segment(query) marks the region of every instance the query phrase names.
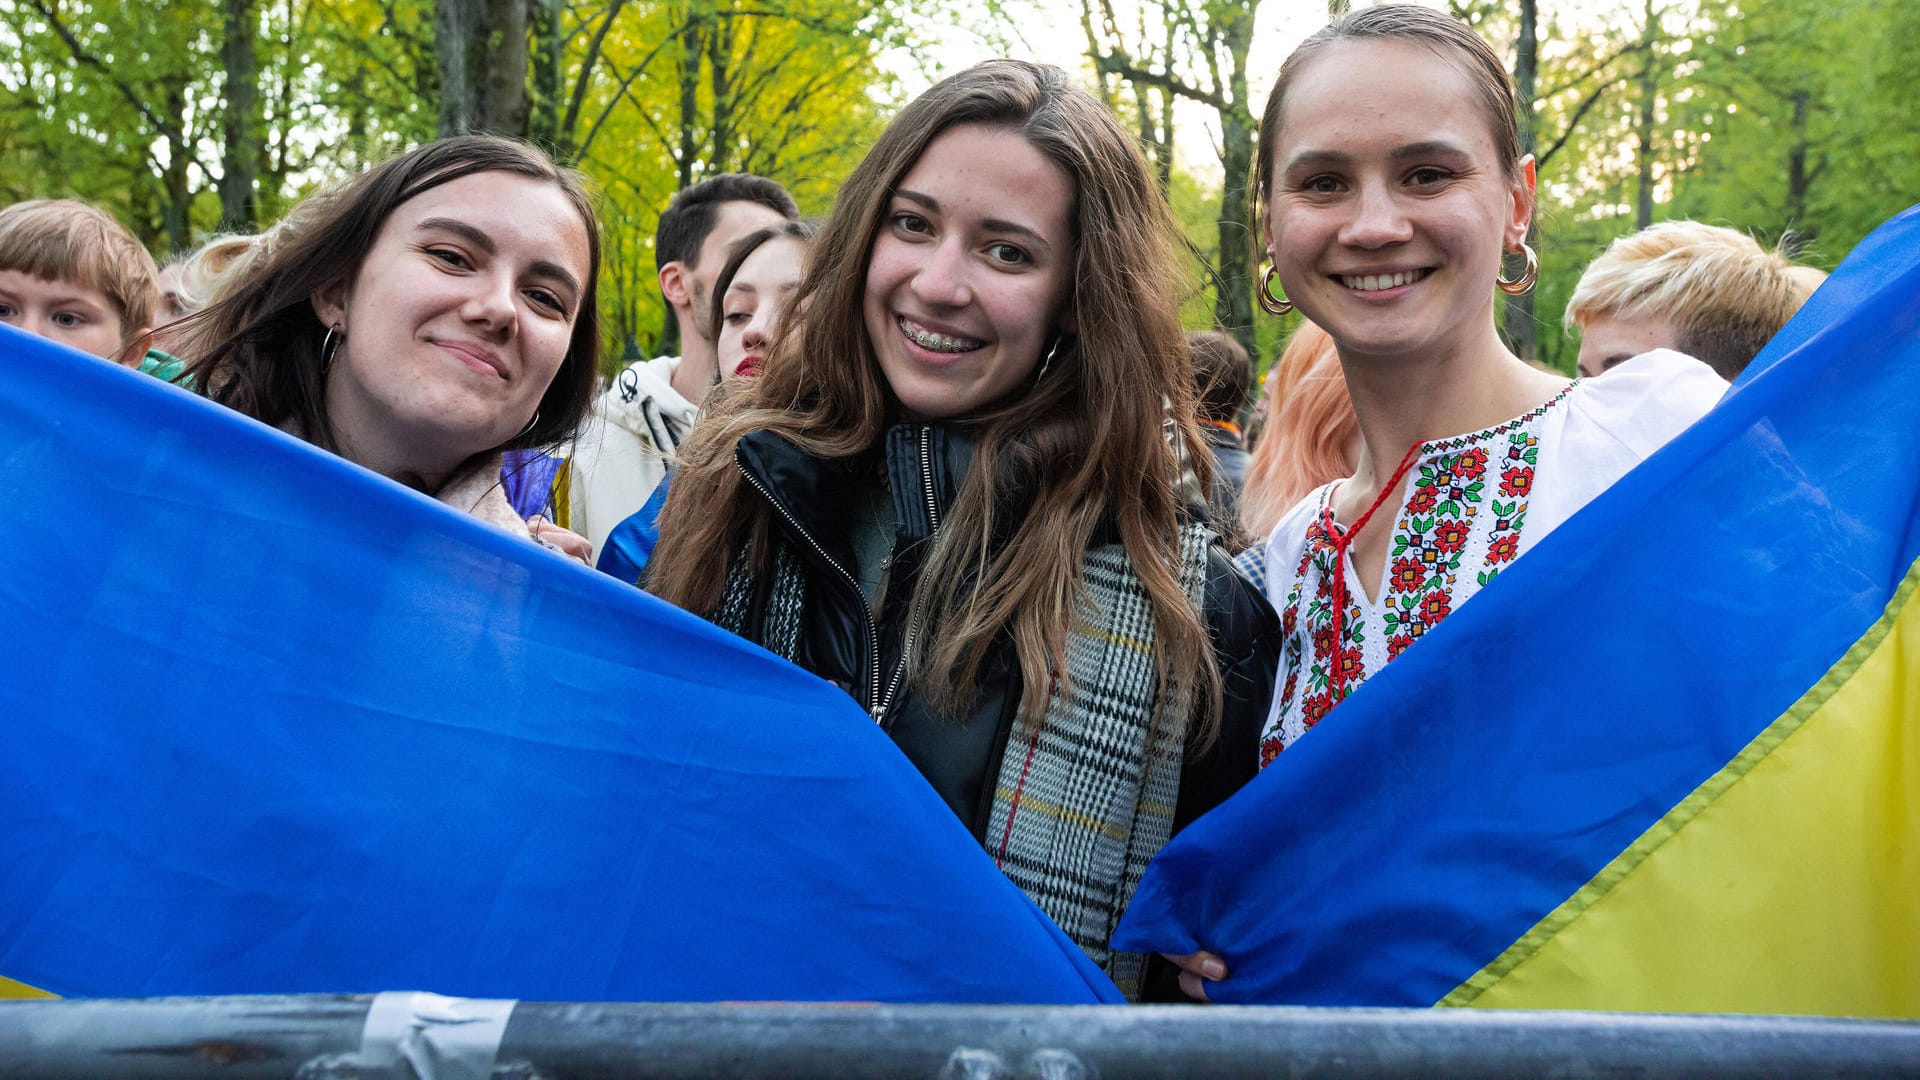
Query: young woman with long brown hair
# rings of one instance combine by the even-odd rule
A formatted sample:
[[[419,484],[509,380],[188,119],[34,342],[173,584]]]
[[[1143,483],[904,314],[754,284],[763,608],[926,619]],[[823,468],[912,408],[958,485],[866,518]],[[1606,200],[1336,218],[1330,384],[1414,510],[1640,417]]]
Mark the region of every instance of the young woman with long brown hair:
[[[1275,622],[1268,607],[1181,508],[1179,456],[1204,461],[1180,325],[1170,216],[1133,141],[1101,106],[1051,67],[995,60],[943,81],[900,112],[841,191],[762,376],[723,385],[685,445],[649,573],[650,589],[838,683],[879,722],[1007,873],[1131,994],[1141,988],[1141,957],[1110,952],[1107,941],[1146,862],[1174,829],[1224,798],[1254,772],[1254,731],[1271,687]]]
[[[585,559],[586,541],[547,522],[523,522],[501,492],[500,452],[553,444],[571,433],[586,413],[600,350],[596,309],[599,227],[580,178],[528,144],[477,134],[440,140],[390,158],[336,189],[310,197],[254,248],[219,301],[170,328],[190,362],[191,385],[212,399],[519,535]]]

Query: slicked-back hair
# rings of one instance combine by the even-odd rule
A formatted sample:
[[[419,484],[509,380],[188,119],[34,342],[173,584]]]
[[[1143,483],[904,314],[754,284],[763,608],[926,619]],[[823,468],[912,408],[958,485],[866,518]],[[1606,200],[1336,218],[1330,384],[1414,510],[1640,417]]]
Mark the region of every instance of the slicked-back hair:
[[[1509,181],[1518,177],[1521,158],[1516,106],[1512,84],[1503,60],[1486,42],[1460,20],[1437,10],[1401,3],[1353,9],[1312,34],[1285,58],[1262,115],[1255,159],[1256,206],[1269,205],[1276,162],[1273,157],[1284,116],[1285,95],[1299,72],[1330,44],[1353,40],[1388,40],[1418,43],[1458,68],[1473,85],[1486,118],[1500,165]]]
[[[107,298],[120,319],[123,338],[136,335],[151,325],[159,300],[158,269],[152,257],[131,232],[105,211],[88,203],[67,199],[43,199],[17,203],[0,210],[0,270],[12,270],[38,279],[65,282],[99,290]]]
[[[776,181],[752,174],[728,172],[697,183],[677,193],[658,220],[655,237],[656,270],[676,261],[691,269],[696,267],[704,243],[716,224],[721,207],[729,202],[747,202],[767,207],[790,221],[799,218],[798,206],[790,193]]]
[[[391,212],[408,200],[451,181],[481,173],[502,172],[553,184],[577,211],[587,234],[589,261],[567,353],[540,401],[534,425],[493,451],[554,445],[574,433],[590,405],[600,350],[597,304],[600,237],[593,205],[578,175],[553,163],[542,151],[518,141],[489,135],[467,135],[434,141],[378,164],[339,188],[309,197],[236,262],[217,302],[180,321],[187,333],[179,350],[187,357],[197,390],[247,416],[278,426],[292,425],[310,442],[337,453],[339,449],[325,406],[326,369],[322,349],[327,330],[312,307],[314,294],[353,281]]]
[[[1205,629],[1178,580],[1181,470],[1174,443],[1203,471],[1208,457],[1192,416],[1193,376],[1177,312],[1183,283],[1172,216],[1135,142],[1106,108],[1051,66],[995,59],[944,79],[900,111],[843,185],[759,377],[725,383],[706,402],[711,414],[681,447],[648,588],[691,612],[713,613],[732,557],[743,549],[756,574],[770,572],[774,521],[769,504],[740,479],[733,452],[744,433],[769,429],[820,458],[858,462],[902,413],[867,335],[863,309],[871,252],[898,185],[935,139],[959,125],[976,125],[1021,137],[1073,182],[1071,281],[1055,330],[1068,326],[1048,367],[1003,399],[953,421],[976,435],[975,459],[918,578],[912,603],[928,629],[910,674],[914,692],[936,712],[963,716],[991,648],[1010,638],[1022,679],[1021,725],[1042,723],[1054,674],[1065,671],[1065,637],[1081,595],[1081,566],[1098,527],[1117,535],[1151,599],[1160,682],[1158,731],[1208,743],[1217,727],[1220,678]]]
[[[1665,321],[1676,331],[1675,348],[1705,362],[1725,379],[1733,380],[1792,317],[1827,275],[1815,268],[1798,265],[1782,250],[1767,250],[1745,232],[1691,221],[1667,221],[1617,239],[1585,269],[1564,313],[1567,327],[1583,327],[1598,317]]]

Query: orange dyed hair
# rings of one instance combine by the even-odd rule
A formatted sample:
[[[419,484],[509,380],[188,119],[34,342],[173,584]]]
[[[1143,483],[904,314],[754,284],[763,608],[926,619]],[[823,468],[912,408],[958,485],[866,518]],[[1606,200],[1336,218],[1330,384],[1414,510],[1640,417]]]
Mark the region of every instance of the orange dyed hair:
[[[1259,543],[1299,500],[1323,484],[1351,475],[1355,463],[1351,452],[1359,430],[1331,336],[1311,321],[1303,321],[1274,365],[1266,381],[1267,419],[1250,458],[1241,506],[1241,527]]]

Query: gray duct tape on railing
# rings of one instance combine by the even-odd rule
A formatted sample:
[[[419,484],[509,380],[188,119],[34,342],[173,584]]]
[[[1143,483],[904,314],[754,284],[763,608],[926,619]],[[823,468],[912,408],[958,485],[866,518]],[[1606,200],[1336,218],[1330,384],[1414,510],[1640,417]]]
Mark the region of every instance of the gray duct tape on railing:
[[[359,1054],[361,1080],[488,1080],[515,1001],[453,998],[422,992],[385,992],[376,996],[366,1016]]]

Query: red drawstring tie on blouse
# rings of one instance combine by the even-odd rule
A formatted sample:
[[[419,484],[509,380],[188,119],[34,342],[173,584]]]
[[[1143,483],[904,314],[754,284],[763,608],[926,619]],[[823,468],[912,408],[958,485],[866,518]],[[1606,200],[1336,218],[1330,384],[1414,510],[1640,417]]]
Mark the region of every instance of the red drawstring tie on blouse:
[[[1390,495],[1397,491],[1425,442],[1414,442],[1391,477],[1351,528],[1337,533],[1337,524],[1333,519],[1330,499],[1322,511],[1322,527],[1334,547],[1334,561],[1332,589],[1333,617],[1333,668],[1329,699],[1334,704],[1344,699],[1347,678],[1344,660],[1344,629],[1347,607],[1346,566],[1348,551],[1352,542]]]

